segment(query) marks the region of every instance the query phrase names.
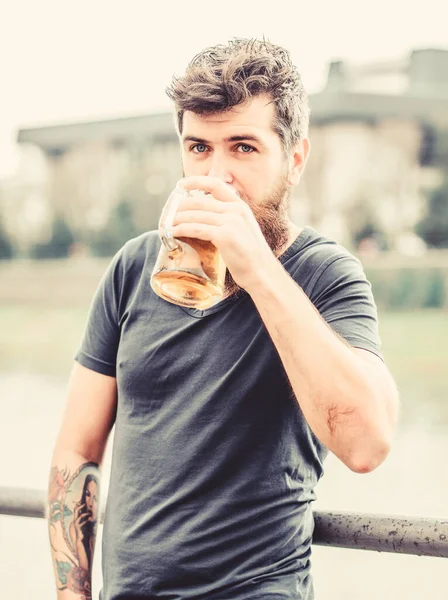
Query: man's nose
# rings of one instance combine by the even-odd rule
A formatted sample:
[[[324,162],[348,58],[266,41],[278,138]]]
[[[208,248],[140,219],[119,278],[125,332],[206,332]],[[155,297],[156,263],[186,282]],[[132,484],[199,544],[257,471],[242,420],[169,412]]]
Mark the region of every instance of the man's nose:
[[[208,172],[208,176],[215,177],[227,183],[233,183],[233,176],[225,159],[221,154],[215,152],[212,158]]]

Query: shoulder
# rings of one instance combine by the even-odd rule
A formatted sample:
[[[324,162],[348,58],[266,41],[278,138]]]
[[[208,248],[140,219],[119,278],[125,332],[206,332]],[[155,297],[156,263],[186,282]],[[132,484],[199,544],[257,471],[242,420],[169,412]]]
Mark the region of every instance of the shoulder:
[[[149,231],[139,236],[129,240],[115,255],[112,259],[106,271],[103,276],[102,286],[105,290],[107,294],[112,294],[116,299],[117,304],[121,306],[132,296],[142,277],[147,276],[148,272],[151,273],[160,248],[161,243],[157,231]]]
[[[361,263],[350,251],[333,239],[326,237],[310,227],[305,227],[299,237],[300,247],[291,259],[288,269],[307,294],[311,296],[318,292],[318,288],[326,287],[336,281],[343,275],[347,277],[365,277]]]
[[[120,250],[116,255],[118,259],[126,269],[138,269],[143,267],[147,261],[154,262],[159,251],[161,242],[157,230],[152,231],[146,232],[137,237],[130,239]]]
[[[324,320],[331,326],[334,331],[348,342],[351,346],[368,350],[381,357],[381,342],[378,330],[378,314],[370,283],[367,279],[360,260],[344,247],[333,240],[323,237],[315,231],[306,241],[304,251],[307,278],[305,288],[298,282]]]
[[[149,231],[129,240],[122,246],[111,260],[105,275],[107,277],[112,277],[117,283],[137,278],[152,265],[154,264],[158,254],[161,242],[157,231]]]

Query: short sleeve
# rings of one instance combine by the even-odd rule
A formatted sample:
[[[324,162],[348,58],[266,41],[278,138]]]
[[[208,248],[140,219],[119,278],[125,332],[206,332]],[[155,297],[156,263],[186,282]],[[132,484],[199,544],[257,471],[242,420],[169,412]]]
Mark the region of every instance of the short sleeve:
[[[120,336],[119,311],[120,292],[122,283],[122,273],[121,256],[119,252],[113,259],[99,284],[90,307],[86,326],[80,347],[75,356],[75,360],[85,367],[105,375],[116,377],[116,360]]]
[[[383,360],[378,324],[378,315],[370,283],[367,279],[360,261],[352,255],[348,253],[334,257],[324,263],[322,271],[314,285],[312,300],[321,315],[336,333],[348,342],[351,346],[371,351]]]

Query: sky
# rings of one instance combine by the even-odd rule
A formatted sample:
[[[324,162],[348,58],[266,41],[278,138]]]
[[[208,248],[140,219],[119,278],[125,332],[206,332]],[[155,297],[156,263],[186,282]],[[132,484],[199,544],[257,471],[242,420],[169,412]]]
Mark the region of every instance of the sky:
[[[409,0],[378,0],[368,3],[361,0],[306,0],[225,0],[210,2],[160,0],[79,0],[72,2],[61,0],[16,0],[2,3],[0,10],[0,179],[12,176],[17,169],[20,155],[15,140],[19,128],[171,110],[164,90],[174,74],[181,74],[190,59],[204,47],[225,42],[232,37],[264,37],[287,48],[302,74],[305,85],[311,94],[323,88],[330,60],[343,60],[356,64],[373,61],[405,58],[413,48],[432,47],[448,49],[447,16],[446,0],[430,0],[412,5]]]

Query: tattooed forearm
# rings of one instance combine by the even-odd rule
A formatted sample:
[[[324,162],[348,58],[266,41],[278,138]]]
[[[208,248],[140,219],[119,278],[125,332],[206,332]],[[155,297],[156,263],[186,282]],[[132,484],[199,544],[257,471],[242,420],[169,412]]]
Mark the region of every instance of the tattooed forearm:
[[[95,463],[82,463],[78,468],[72,470],[67,467],[53,466],[50,475],[48,495],[48,520],[50,541],[53,557],[58,590],[71,590],[83,600],[91,600],[91,574],[98,515],[99,487],[100,477],[99,466]]]

